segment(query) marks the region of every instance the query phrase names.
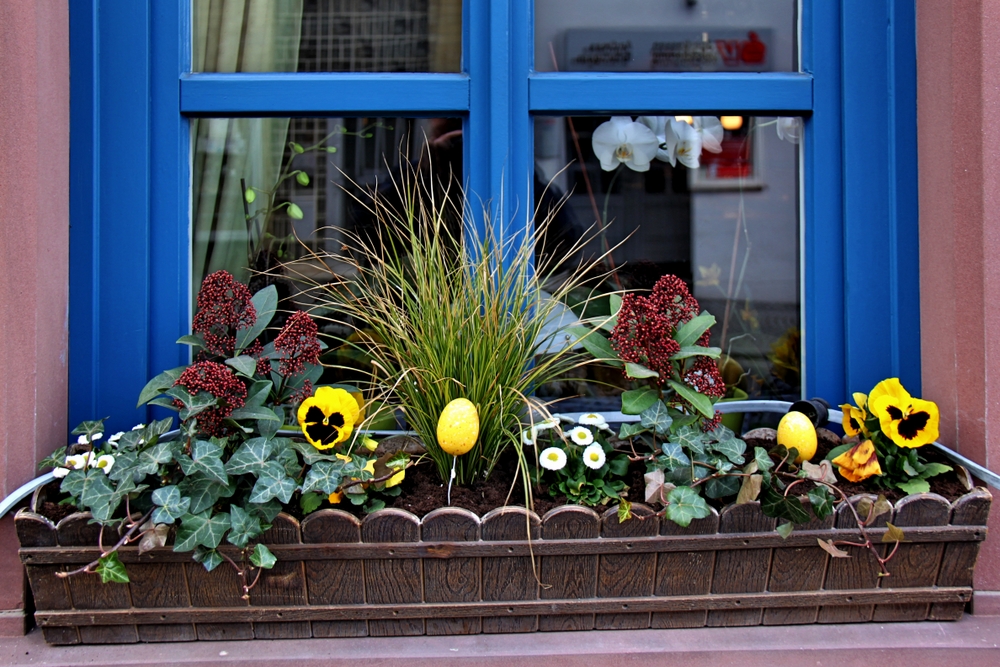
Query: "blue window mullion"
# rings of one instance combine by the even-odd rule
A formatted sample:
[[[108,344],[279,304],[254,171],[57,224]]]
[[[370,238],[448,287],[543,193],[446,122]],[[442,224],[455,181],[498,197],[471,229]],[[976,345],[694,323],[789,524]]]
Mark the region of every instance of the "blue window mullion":
[[[749,112],[759,115],[799,115],[813,109],[813,78],[810,74],[790,73],[657,73],[561,72],[533,74],[530,78],[530,107],[533,112],[551,115],[570,115],[574,113],[605,114],[623,113],[640,114],[673,110],[709,114],[738,111]]]

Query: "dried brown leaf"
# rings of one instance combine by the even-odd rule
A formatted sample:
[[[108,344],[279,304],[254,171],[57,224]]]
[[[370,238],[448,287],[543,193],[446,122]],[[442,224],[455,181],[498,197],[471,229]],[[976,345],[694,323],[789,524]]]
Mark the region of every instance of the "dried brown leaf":
[[[875,502],[873,510],[872,519],[892,511],[892,506],[884,495],[880,494]]]
[[[736,504],[745,504],[755,501],[760,493],[762,481],[762,476],[758,474],[752,474],[744,478],[739,492],[737,497]]]
[[[834,473],[832,463],[827,460],[823,460],[818,464],[814,464],[807,461],[802,463],[802,468],[805,473],[807,478],[814,481],[818,481],[833,484],[837,484],[837,479]]]
[[[850,556],[847,552],[834,545],[832,540],[824,540],[817,538],[818,545],[832,557],[837,558],[849,558]]]
[[[165,546],[169,530],[169,526],[165,524],[158,524],[149,528],[145,527],[151,525],[147,523],[142,528],[146,528],[142,538],[139,543],[138,548],[138,553],[141,554],[156,548]]]
[[[902,542],[906,541],[903,531],[899,528],[890,523],[887,522],[887,529],[882,538],[882,542],[886,543],[889,542]]]

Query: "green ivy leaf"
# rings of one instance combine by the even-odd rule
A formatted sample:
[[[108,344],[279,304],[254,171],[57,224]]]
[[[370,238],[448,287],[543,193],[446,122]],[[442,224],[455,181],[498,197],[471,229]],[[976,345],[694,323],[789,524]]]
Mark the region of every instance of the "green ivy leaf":
[[[718,453],[724,456],[735,465],[741,465],[745,462],[744,455],[746,448],[746,443],[739,438],[731,437],[731,438],[718,442],[712,445],[712,449]]]
[[[737,495],[740,490],[740,478],[732,476],[726,476],[708,480],[705,484],[705,495],[711,498],[717,499]]]
[[[321,461],[314,464],[310,469],[304,480],[302,488],[303,493],[319,490],[328,495],[336,491],[342,481],[343,461]]]
[[[188,513],[191,505],[191,499],[182,497],[179,487],[175,485],[170,485],[154,490],[151,496],[153,504],[158,506],[151,518],[155,524],[173,524],[175,520]]]
[[[794,529],[794,524],[790,522],[786,522],[776,527],[776,531],[783,539],[787,539]]]
[[[710,398],[702,394],[685,384],[672,380],[668,380],[669,386],[679,395],[687,401],[700,413],[704,416],[710,419],[714,417],[715,411],[714,406]]]
[[[213,516],[210,509],[200,514],[186,514],[180,519],[181,523],[177,531],[174,547],[174,552],[191,551],[199,545],[214,549],[219,545],[225,533],[231,526],[229,513],[220,513]]]
[[[667,407],[662,401],[657,400],[653,405],[643,411],[640,415],[640,422],[644,427],[652,429],[658,435],[664,437],[669,434],[671,425],[673,420],[669,415]]]
[[[180,443],[174,441],[169,442],[161,442],[139,453],[135,469],[136,475],[145,475],[156,474],[161,466],[174,460],[175,453],[180,447]]]
[[[278,303],[277,288],[272,284],[260,290],[252,296],[251,301],[256,311],[257,318],[252,326],[237,331],[236,353],[242,352],[247,347],[260,335],[269,324],[276,311]]]
[[[110,582],[119,583],[129,583],[129,579],[128,574],[123,563],[121,562],[117,551],[113,551],[99,558],[96,571],[101,577],[102,585]]]
[[[625,440],[626,439],[642,433],[646,432],[648,429],[639,423],[623,423],[620,428],[619,434],[618,435],[619,439]]]
[[[638,389],[625,391],[622,395],[622,410],[623,414],[632,415],[638,415],[655,404],[659,399],[659,393],[655,389],[648,387]]]
[[[826,486],[816,486],[807,493],[813,513],[818,519],[822,519],[830,515],[834,508],[834,498]]]
[[[667,497],[666,516],[681,527],[688,527],[692,520],[706,517],[711,514],[711,509],[702,497],[692,488],[685,486],[679,486],[669,491]]]
[[[198,546],[194,550],[192,558],[197,562],[202,564],[207,571],[211,571],[223,563],[224,560],[221,554],[215,549],[208,549],[202,546]]]
[[[289,446],[301,455],[305,464],[312,465],[320,461],[334,461],[338,460],[335,455],[331,453],[327,454],[304,441],[295,440],[291,440]]]
[[[799,499],[795,497],[786,497],[769,487],[763,487],[761,494],[761,509],[766,516],[785,519],[797,524],[807,522],[810,517]]]
[[[663,457],[657,457],[657,463],[667,470],[671,470],[690,465],[691,461],[684,451],[681,445],[677,443],[663,443],[661,447],[663,453]]]
[[[233,475],[240,475],[249,473],[259,475],[265,463],[273,451],[273,442],[261,437],[246,440],[236,451],[225,465],[225,471]]]
[[[178,462],[186,475],[201,474],[206,478],[224,485],[230,483],[225,469],[220,457],[223,452],[222,448],[210,441],[198,440],[193,444],[191,457],[185,456],[178,457]]]
[[[250,557],[250,561],[254,566],[265,569],[271,569],[276,564],[277,560],[265,544],[257,544],[253,552]]]
[[[696,455],[702,456],[706,453],[704,440],[706,436],[697,426],[691,425],[687,425],[683,427],[675,430],[671,437],[671,442],[675,442],[681,445],[687,451],[692,452]]]
[[[260,518],[247,512],[242,508],[235,504],[230,507],[230,515],[231,529],[227,536],[227,540],[232,544],[240,548],[246,547],[250,540],[257,538],[263,531],[261,527]]]
[[[220,498],[233,496],[235,489],[227,485],[205,478],[200,475],[190,475],[181,480],[178,485],[183,496],[189,497],[191,501],[189,513],[196,514],[212,507]]]
[[[284,504],[289,502],[297,486],[295,480],[288,477],[285,469],[279,462],[271,460],[265,463],[254,486],[249,499],[253,503],[263,503],[275,498]]]
[[[761,447],[755,447],[754,452],[754,457],[753,461],[757,464],[757,469],[761,474],[765,484],[770,484],[770,470],[775,466],[767,451]]]
[[[617,515],[619,523],[623,523],[632,518],[632,507],[630,502],[624,499],[620,499],[618,506]]]
[[[80,493],[80,499],[82,503],[92,510],[103,506],[107,506],[113,501],[115,494],[115,490],[111,486],[106,475],[101,470],[95,469],[89,469],[84,476]]]

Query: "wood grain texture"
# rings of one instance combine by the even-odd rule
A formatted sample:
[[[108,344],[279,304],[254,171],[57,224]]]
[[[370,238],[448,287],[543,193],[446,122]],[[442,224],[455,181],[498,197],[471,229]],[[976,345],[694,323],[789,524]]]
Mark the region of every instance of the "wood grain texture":
[[[980,548],[980,542],[971,543],[952,543],[945,546],[937,582],[938,586],[972,586],[974,569]],[[985,526],[993,497],[987,489],[977,488],[955,501],[952,506],[951,524]],[[932,620],[959,620],[965,611],[966,605],[962,603],[936,603],[931,606],[929,617]]]
[[[256,606],[307,605],[304,562],[297,560],[279,560],[272,569],[263,571],[257,583],[250,592],[250,604]],[[307,638],[312,636],[310,624],[302,621],[294,622],[282,622],[254,623],[254,634],[257,639],[284,639]],[[266,544],[301,544],[301,534],[298,520],[282,512],[273,520],[270,528],[261,536],[260,541]]]
[[[88,512],[77,512],[62,519],[57,525],[58,542],[60,546],[94,546],[98,544],[98,539],[101,533],[101,525],[94,523],[89,523],[92,515]],[[104,544],[110,546],[119,540],[112,528],[105,528],[104,535],[105,539]]]
[[[853,547],[845,547],[849,554],[849,558],[831,558],[828,563],[824,588],[830,590],[838,590],[878,588],[880,584],[878,563],[869,550]],[[817,619],[818,623],[849,623],[870,621],[874,610],[874,605],[842,605],[821,608]],[[842,502],[836,513],[835,527],[839,529],[850,529],[857,530],[857,523],[851,508],[857,506],[858,502],[864,498],[874,502],[877,496],[868,494],[852,496],[848,501],[852,507]],[[872,521],[872,527],[885,527],[890,515],[882,515]],[[850,541],[861,541],[860,532],[855,532]]]
[[[727,550],[717,552],[711,593],[744,593],[765,591],[767,587],[772,549],[755,549],[750,551]],[[728,506],[720,513],[719,533],[769,532],[774,530],[776,520],[763,514],[757,502]],[[709,612],[707,625],[715,627],[760,625],[762,618],[762,609],[745,610],[714,610]]]
[[[22,509],[15,515],[15,528],[21,548],[36,547],[52,547],[58,545],[58,539],[55,525],[46,518],[28,510]]]
[[[656,571],[656,554],[624,553],[620,555],[600,555],[598,574],[597,597],[633,597],[653,595]],[[632,517],[623,523],[619,521],[617,508],[610,508],[601,517],[601,538],[626,537],[644,537],[657,535],[660,529],[659,520],[652,509],[646,505],[632,504]],[[623,609],[623,613],[607,614],[596,614],[595,629],[644,629],[650,626],[651,613],[627,613]]]
[[[598,567],[598,555],[580,556],[546,556],[541,559],[541,599],[573,599],[592,598],[596,596]],[[542,539],[554,539],[589,540],[599,537],[601,529],[601,519],[592,509],[580,506],[569,505],[551,509],[542,519]],[[594,614],[550,616],[544,615],[539,617],[539,631],[553,631],[590,630],[594,628]]]
[[[822,587],[826,574],[827,565],[830,558],[826,552],[818,546],[779,548],[773,550],[771,568],[767,590],[777,592],[800,591],[815,591]],[[819,611],[818,605],[798,608],[765,609],[762,621],[764,625],[787,625],[816,623]],[[794,530],[832,530],[836,519],[836,515],[832,513],[822,520],[814,518],[807,523],[796,526]]]
[[[480,563],[479,558],[449,558],[447,553],[442,553],[441,558],[423,559],[424,589],[424,600],[429,603],[444,602],[464,603],[481,600]],[[454,507],[436,509],[422,518],[421,525],[421,540],[432,542],[459,542],[478,541],[480,537],[480,521],[477,515],[465,509]],[[479,634],[482,629],[481,617],[454,617],[450,618],[427,618],[425,632],[429,635],[458,635]]]
[[[191,604],[183,563],[157,563],[153,554],[144,554],[150,562],[127,565],[130,582],[128,586],[133,606],[137,608],[189,608]],[[193,641],[197,639],[196,629],[192,623],[186,624],[167,624],[137,625],[139,640],[145,642]]]
[[[26,566],[26,572],[33,596],[36,609],[43,610],[68,610],[73,608],[69,590],[69,581],[56,576],[55,572],[67,570],[66,566]],[[76,627],[43,627],[42,631],[46,642],[53,645],[72,645],[82,643]]]
[[[208,573],[201,564],[191,561],[184,565],[192,607],[216,608],[221,607],[249,607],[249,601],[243,599],[240,580],[234,569],[228,563],[224,563]],[[245,640],[254,638],[253,628],[250,622],[200,622],[196,624],[198,640],[220,641],[225,640]]]
[[[364,575],[366,600],[373,604],[413,603],[422,601],[422,572],[420,559],[399,559],[395,560],[375,560],[365,563]],[[419,520],[409,512],[396,509],[386,509],[367,516],[361,526],[362,540],[368,543],[391,542],[417,542],[420,538]],[[388,636],[421,635],[425,633],[424,619],[407,619],[403,620],[369,620],[369,632],[371,636]]]
[[[482,600],[489,601],[538,600],[539,588],[531,557],[513,557],[491,557],[482,559]],[[483,541],[539,539],[541,521],[537,515],[523,508],[515,507],[502,507],[491,511],[481,519],[481,536]],[[483,633],[503,633],[532,632],[538,629],[538,616],[503,617],[495,616],[481,619]]]
[[[944,549],[944,544],[904,544],[900,545],[887,567],[891,576],[883,579],[881,587],[894,589],[933,585],[937,580]],[[936,494],[927,493],[908,496],[897,502],[891,523],[904,530],[908,527],[919,526],[940,526],[949,524],[951,516],[951,505],[947,500]],[[906,604],[876,605],[872,620],[877,622],[890,621],[913,621],[926,619],[930,612],[930,605],[926,604]]]
[[[664,597],[678,595],[710,595],[715,563],[715,550],[682,552],[662,552],[657,555],[656,576],[654,595]],[[688,527],[682,527],[665,518],[660,521],[660,534],[664,536],[680,536],[715,535],[719,528],[719,515],[713,507],[709,516],[702,519],[693,520]],[[651,628],[697,628],[706,626],[707,610],[694,611],[654,612],[651,617]]]
[[[308,599],[310,604],[320,605],[337,604],[365,604],[363,560],[312,560],[304,562]],[[359,520],[345,511],[333,509],[324,509],[313,513],[304,519],[301,525],[302,542],[307,543],[359,543],[361,539],[361,525]],[[369,635],[366,620],[317,620],[312,622],[313,637],[360,637]]]

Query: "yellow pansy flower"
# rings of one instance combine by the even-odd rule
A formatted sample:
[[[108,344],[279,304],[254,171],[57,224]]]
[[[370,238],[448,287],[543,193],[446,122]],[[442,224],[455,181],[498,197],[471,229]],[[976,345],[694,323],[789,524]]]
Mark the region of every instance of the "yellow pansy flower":
[[[342,388],[319,387],[313,396],[304,400],[299,407],[297,414],[298,422],[308,442],[318,449],[328,449],[348,439],[359,416],[358,403],[352,395]]]
[[[939,410],[934,402],[913,398],[902,386],[897,378],[890,378],[880,383],[872,391],[868,401],[872,413],[879,418],[881,431],[899,447],[916,448],[935,441],[939,436]]]
[[[881,475],[882,472],[872,440],[865,440],[832,460],[833,464],[838,466],[840,474],[850,482],[859,482],[874,475]]]
[[[842,425],[847,436],[855,436],[863,433],[865,437],[869,437],[870,435],[865,424],[866,414],[867,397],[864,393],[856,392],[853,395],[854,400],[857,407],[847,404],[841,404],[843,415]]]

